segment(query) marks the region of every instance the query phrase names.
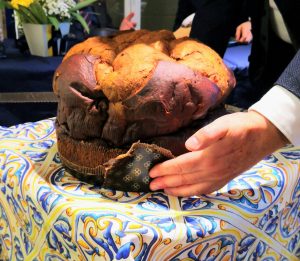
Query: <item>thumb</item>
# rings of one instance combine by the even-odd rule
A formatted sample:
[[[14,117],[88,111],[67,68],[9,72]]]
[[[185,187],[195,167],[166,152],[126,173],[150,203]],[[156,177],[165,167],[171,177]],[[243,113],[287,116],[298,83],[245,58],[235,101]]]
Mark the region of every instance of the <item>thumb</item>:
[[[194,151],[201,150],[215,143],[227,135],[227,127],[225,127],[224,122],[220,121],[215,121],[204,127],[199,130],[187,140],[185,144],[186,148],[190,151]]]

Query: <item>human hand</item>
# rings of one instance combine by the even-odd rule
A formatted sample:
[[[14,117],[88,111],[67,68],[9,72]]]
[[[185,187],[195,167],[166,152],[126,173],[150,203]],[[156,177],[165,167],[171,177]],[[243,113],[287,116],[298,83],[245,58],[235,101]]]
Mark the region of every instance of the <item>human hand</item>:
[[[134,17],[134,13],[132,12],[128,14],[122,21],[120,25],[119,30],[130,30],[135,28],[136,24],[135,22],[134,22],[130,20]]]
[[[249,112],[235,113],[223,116],[198,131],[186,141],[186,146],[189,152],[155,166],[151,169],[149,175],[154,179],[150,184],[150,189],[153,190],[163,189],[166,194],[177,196],[190,196],[210,193],[221,188],[231,180],[254,165],[266,156],[288,143],[287,139],[283,135],[271,122],[259,113],[254,111]]]
[[[251,42],[253,38],[251,30],[251,24],[250,20],[239,25],[236,29],[235,38],[237,42],[244,43],[249,43]]]

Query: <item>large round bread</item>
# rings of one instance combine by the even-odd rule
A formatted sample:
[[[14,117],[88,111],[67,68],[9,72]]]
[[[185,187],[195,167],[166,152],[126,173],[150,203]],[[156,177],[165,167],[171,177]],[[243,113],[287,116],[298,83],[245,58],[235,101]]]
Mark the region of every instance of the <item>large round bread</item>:
[[[165,30],[152,32],[140,30],[121,34],[108,38],[93,37],[75,46],[66,54],[62,63],[56,71],[53,82],[53,88],[59,99],[56,125],[59,151],[62,162],[76,177],[110,188],[131,191],[148,191],[149,178],[148,171],[154,164],[185,152],[184,141],[198,128],[207,122],[203,120],[209,111],[221,103],[235,85],[235,79],[232,73],[226,66],[216,52],[204,44],[188,38],[175,39],[172,33]]]

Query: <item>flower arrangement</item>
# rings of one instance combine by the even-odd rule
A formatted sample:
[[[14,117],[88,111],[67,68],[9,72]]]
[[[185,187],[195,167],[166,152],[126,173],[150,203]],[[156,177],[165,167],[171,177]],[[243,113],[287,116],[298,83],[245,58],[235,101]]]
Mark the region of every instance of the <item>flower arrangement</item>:
[[[73,0],[13,0],[9,1],[5,0],[0,0],[0,8],[5,8],[3,7],[11,8],[15,10],[19,18],[21,23],[44,24],[51,24],[58,30],[60,22],[76,20],[80,23],[87,32],[89,32],[89,28],[84,18],[80,14],[79,10],[97,1],[98,0],[85,0],[77,3]]]

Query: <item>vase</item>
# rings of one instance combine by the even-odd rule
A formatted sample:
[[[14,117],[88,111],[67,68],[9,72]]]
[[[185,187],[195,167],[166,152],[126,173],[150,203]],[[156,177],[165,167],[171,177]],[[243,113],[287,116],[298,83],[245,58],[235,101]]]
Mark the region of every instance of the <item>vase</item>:
[[[49,56],[53,56],[53,49],[51,44],[52,32],[52,26],[48,24],[23,24],[23,28],[26,40],[28,44],[30,52],[33,55],[45,57]]]
[[[68,34],[69,34],[70,30],[70,22],[61,22],[59,25],[59,27],[62,38]]]

